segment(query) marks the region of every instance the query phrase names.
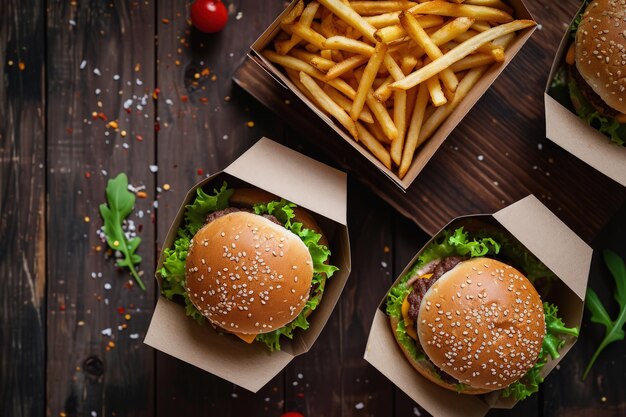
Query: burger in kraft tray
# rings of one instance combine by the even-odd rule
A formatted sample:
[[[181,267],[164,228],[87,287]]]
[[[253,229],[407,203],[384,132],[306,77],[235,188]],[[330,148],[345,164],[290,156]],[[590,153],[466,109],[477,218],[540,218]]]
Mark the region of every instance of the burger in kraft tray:
[[[374,318],[364,357],[431,414],[439,416],[482,416],[492,408],[508,408],[537,392],[545,377],[577,340],[592,250],[535,198],[530,196],[490,216],[480,215],[457,218],[440,231],[415,257],[397,279],[382,302]]]
[[[615,144],[621,146],[626,144],[626,68],[626,3],[622,0],[595,0],[584,2],[583,8],[570,26],[564,61],[555,74],[550,87],[550,95],[563,105],[573,111],[588,124],[603,134]]]
[[[302,155],[264,137],[224,170],[205,179],[190,190],[182,204],[164,242],[156,273],[161,293],[145,339],[146,344],[254,392],[264,386],[296,356],[309,350],[321,332],[339,297],[351,270],[346,215],[347,186],[345,174]]]

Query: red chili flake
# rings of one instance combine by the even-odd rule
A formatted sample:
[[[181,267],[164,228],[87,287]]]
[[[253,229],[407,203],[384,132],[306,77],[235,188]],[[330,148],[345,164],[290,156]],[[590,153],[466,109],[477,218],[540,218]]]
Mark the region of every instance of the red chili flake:
[[[162,21],[163,24],[169,24],[170,20],[166,18],[163,18]]]
[[[136,135],[136,140],[141,142],[142,140],[143,142],[143,137],[140,135]]]
[[[73,133],[73,128],[69,127],[65,129],[67,130],[66,131],[71,134]]]
[[[121,306],[117,308],[118,313],[120,314],[124,314],[125,312],[125,311],[124,307],[121,307]]]
[[[142,232],[143,226],[144,225],[140,224],[137,227],[137,232],[140,233]]]
[[[201,176],[205,173],[204,172],[202,168],[198,168],[197,171],[197,175]]]
[[[59,306],[59,310],[61,311],[65,311],[66,309],[66,305],[64,304],[60,304]]]
[[[104,121],[108,121],[108,117],[102,112],[98,113],[98,118],[99,118]]]
[[[204,76],[208,76],[210,74],[210,70],[208,68],[204,68],[201,72],[201,75]]]
[[[84,174],[85,178],[89,179],[90,177],[91,179],[91,173],[88,171],[87,170]]]
[[[184,103],[188,102],[188,96],[185,95],[180,97],[182,102],[186,102]]]
[[[155,100],[157,100],[160,93],[160,89],[159,88],[155,88],[155,89],[152,94],[152,98]]]
[[[304,398],[305,394],[304,396],[304,393],[301,392],[297,394],[297,397],[300,398]]]
[[[159,132],[161,128],[160,123],[155,123],[154,128],[155,132]]]
[[[209,99],[208,101],[208,98],[204,97],[202,97],[198,100],[202,103],[208,103]]]
[[[125,110],[127,114],[131,114],[132,110],[131,108],[126,108]]]

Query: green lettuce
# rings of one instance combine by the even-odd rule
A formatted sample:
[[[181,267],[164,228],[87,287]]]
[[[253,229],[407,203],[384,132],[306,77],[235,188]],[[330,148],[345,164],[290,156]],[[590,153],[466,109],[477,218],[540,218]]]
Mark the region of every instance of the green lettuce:
[[[294,209],[297,205],[283,200],[270,202],[266,204],[258,204],[253,207],[256,214],[261,215],[267,214],[272,215],[289,230],[300,237],[309,250],[312,258],[314,271],[311,285],[313,290],[304,308],[294,320],[281,328],[268,333],[258,334],[254,339],[265,344],[271,351],[280,350],[280,335],[292,339],[294,330],[298,328],[305,330],[309,328],[307,317],[318,305],[323,293],[326,278],[331,277],[338,268],[327,263],[330,256],[330,251],[326,246],[319,243],[321,235],[313,230],[304,227],[302,223],[292,221],[295,216]]]
[[[543,306],[546,325],[546,332],[537,362],[521,379],[503,389],[502,396],[507,397],[513,396],[517,400],[523,400],[539,390],[539,384],[543,382],[540,372],[550,358],[555,359],[560,357],[559,350],[564,346],[567,336],[578,337],[579,331],[577,327],[571,328],[566,327],[562,319],[558,317],[558,308],[554,305],[544,301]]]
[[[178,229],[178,236],[171,248],[164,249],[164,260],[163,265],[159,272],[162,278],[162,292],[165,297],[171,300],[176,299],[183,299],[185,306],[186,314],[201,324],[205,322],[205,317],[195,307],[191,301],[184,287],[185,275],[185,263],[191,241],[196,232],[204,225],[207,215],[215,211],[223,210],[228,207],[228,202],[234,191],[227,188],[225,181],[220,189],[214,189],[212,194],[205,193],[202,188],[198,188],[196,197],[192,203],[185,208],[184,225]]]
[[[601,115],[591,103],[586,98],[582,93],[574,80],[569,80],[568,85],[570,96],[580,104],[576,112],[581,119],[610,138],[612,142],[623,147],[626,142],[626,124],[621,124],[615,119],[611,117]]]
[[[164,260],[163,265],[159,272],[162,278],[162,292],[165,297],[171,300],[178,299],[184,301],[186,314],[202,325],[207,319],[197,310],[189,298],[184,286],[185,276],[185,263],[192,238],[205,223],[208,214],[229,207],[229,200],[234,191],[224,182],[220,189],[214,189],[212,194],[208,194],[198,187],[196,197],[192,203],[186,206],[183,226],[178,229],[178,236],[171,248],[164,249]],[[274,216],[289,230],[300,237],[309,250],[313,261],[314,272],[312,282],[313,293],[307,302],[304,309],[292,322],[281,328],[269,333],[257,335],[256,340],[266,344],[270,350],[280,350],[279,336],[293,338],[294,329],[300,328],[304,330],[308,329],[309,324],[306,318],[311,311],[315,310],[322,296],[326,278],[330,277],[338,268],[327,263],[331,253],[327,247],[319,243],[321,235],[313,230],[303,227],[302,223],[292,221],[295,215],[293,209],[297,206],[284,200],[253,206],[256,214],[270,214]]]
[[[453,232],[445,231],[441,237],[429,244],[419,256],[415,264],[400,280],[395,286],[391,288],[387,296],[386,311],[387,315],[400,321],[396,329],[396,337],[399,343],[417,360],[423,360],[424,356],[413,339],[406,332],[401,311],[403,301],[411,291],[411,287],[405,284],[421,268],[432,261],[455,255],[460,256],[479,257],[498,254],[500,250],[500,244],[490,237],[478,238],[471,238],[462,226]]]

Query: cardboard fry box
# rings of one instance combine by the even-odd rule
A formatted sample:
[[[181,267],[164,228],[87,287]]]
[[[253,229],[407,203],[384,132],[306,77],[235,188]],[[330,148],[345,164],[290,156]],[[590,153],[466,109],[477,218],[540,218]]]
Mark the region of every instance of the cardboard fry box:
[[[332,128],[346,142],[366,158],[403,190],[407,189],[423,169],[441,145],[511,61],[530,37],[536,28],[534,27],[518,32],[516,38],[506,51],[505,61],[489,68],[467,96],[462,101],[437,130],[432,137],[416,150],[413,161],[405,177],[400,179],[394,171],[388,169],[372,154],[363,146],[355,141],[343,128],[340,124],[325,114],[300,91],[296,87],[280,67],[270,62],[261,55],[263,49],[273,47],[272,42],[280,31],[280,23],[284,16],[298,3],[294,0],[257,40],[251,47],[250,57],[278,82],[279,86],[290,90],[301,100],[320,118]],[[518,19],[529,19],[534,20],[522,0],[511,0],[507,2],[515,9],[514,17]]]
[[[491,215],[477,215],[456,218],[435,235],[412,260],[393,284],[395,286],[410,269],[427,246],[442,235],[444,231],[463,227],[470,232],[483,232],[499,241],[502,245],[500,256],[512,262],[519,258],[520,265],[525,258],[546,267],[555,275],[542,284],[534,283],[543,300],[551,302],[559,307],[559,315],[568,327],[580,326],[584,308],[584,300],[592,253],[592,249],[576,235],[533,196],[529,196]],[[512,408],[517,402],[512,398],[502,398],[499,391],[477,396],[459,394],[441,387],[426,379],[414,369],[402,352],[394,336],[385,310],[387,296],[384,297],[375,315],[368,340],[364,357],[368,361],[421,406],[435,417],[482,417],[492,408]],[[568,338],[565,345],[560,351],[561,358],[549,361],[543,368],[541,373],[545,378],[575,343],[576,339]]]
[[[201,326],[186,315],[184,306],[168,300],[162,294],[159,298],[144,342],[150,346],[254,392],[258,391],[277,374],[296,356],[307,352],[320,334],[336,304],[349,275],[351,262],[346,216],[347,183],[345,174],[286,148],[268,139],[264,138],[224,170],[200,182],[188,192],[166,237],[163,248],[171,247],[184,220],[185,206],[195,198],[198,186],[208,190],[221,186],[224,180],[233,188],[253,186],[281,197],[309,210],[314,216],[327,236],[332,254],[331,263],[340,269],[327,281],[322,301],[309,317],[310,327],[306,331],[296,330],[293,341],[281,336],[281,351],[270,352],[265,345],[255,342],[249,345],[235,336],[216,332],[209,323]],[[161,278],[159,272],[164,260],[163,252],[158,261],[156,278],[161,288]]]
[[[565,56],[571,43],[570,32],[570,24],[564,35],[555,57],[545,90],[546,137],[600,172],[622,185],[626,187],[626,147],[617,145],[611,142],[607,136],[590,126],[573,111],[563,105],[552,96],[550,90],[554,79],[559,69],[565,65]],[[572,22],[586,9],[584,3]]]

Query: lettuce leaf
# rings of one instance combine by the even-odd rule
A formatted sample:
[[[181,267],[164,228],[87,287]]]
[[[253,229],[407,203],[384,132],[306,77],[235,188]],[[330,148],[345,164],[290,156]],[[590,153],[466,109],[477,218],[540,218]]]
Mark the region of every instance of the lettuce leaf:
[[[621,124],[615,119],[611,117],[601,115],[582,93],[574,80],[570,80],[568,83],[569,92],[572,99],[577,101],[580,105],[576,112],[584,121],[610,138],[613,143],[622,146],[626,145],[626,124]]]
[[[399,343],[417,360],[425,359],[423,355],[412,338],[406,334],[401,311],[403,301],[411,291],[411,287],[405,284],[421,268],[432,261],[455,255],[461,256],[478,257],[498,254],[500,250],[500,244],[490,237],[478,238],[470,237],[468,232],[462,227],[453,231],[447,231],[439,238],[426,247],[413,266],[400,280],[398,284],[391,288],[387,296],[386,312],[390,317],[397,318],[400,322],[396,330],[396,336]]]
[[[162,292],[165,297],[171,300],[181,297],[185,304],[186,314],[201,324],[205,322],[205,318],[195,307],[189,298],[184,286],[185,274],[185,263],[191,241],[196,232],[202,227],[205,222],[207,215],[215,211],[222,210],[228,207],[228,202],[234,190],[228,188],[225,181],[220,189],[214,189],[212,194],[205,193],[201,188],[197,188],[197,195],[192,204],[185,206],[184,225],[178,229],[178,236],[171,248],[164,249],[165,258],[162,267],[159,272],[162,278]]]
[[[314,272],[311,285],[313,292],[302,311],[293,321],[282,327],[271,332],[256,335],[255,340],[265,344],[271,351],[280,350],[280,335],[292,339],[294,330],[298,328],[305,330],[309,328],[307,317],[318,305],[323,293],[326,278],[330,278],[338,268],[327,263],[331,253],[327,247],[319,243],[321,235],[313,230],[304,227],[302,223],[292,221],[295,216],[294,209],[296,205],[285,200],[270,202],[266,204],[258,204],[253,207],[256,214],[260,215],[267,214],[272,215],[289,230],[298,236],[308,248],[312,258]]]
[[[544,381],[540,374],[541,370],[550,358],[555,359],[560,357],[559,351],[565,343],[565,336],[578,337],[579,331],[577,327],[571,328],[567,328],[561,318],[558,317],[558,306],[544,301],[543,306],[546,325],[546,334],[539,355],[537,362],[533,368],[529,371],[519,380],[503,389],[502,396],[507,397],[513,396],[518,401],[527,398],[539,390],[539,384]]]

